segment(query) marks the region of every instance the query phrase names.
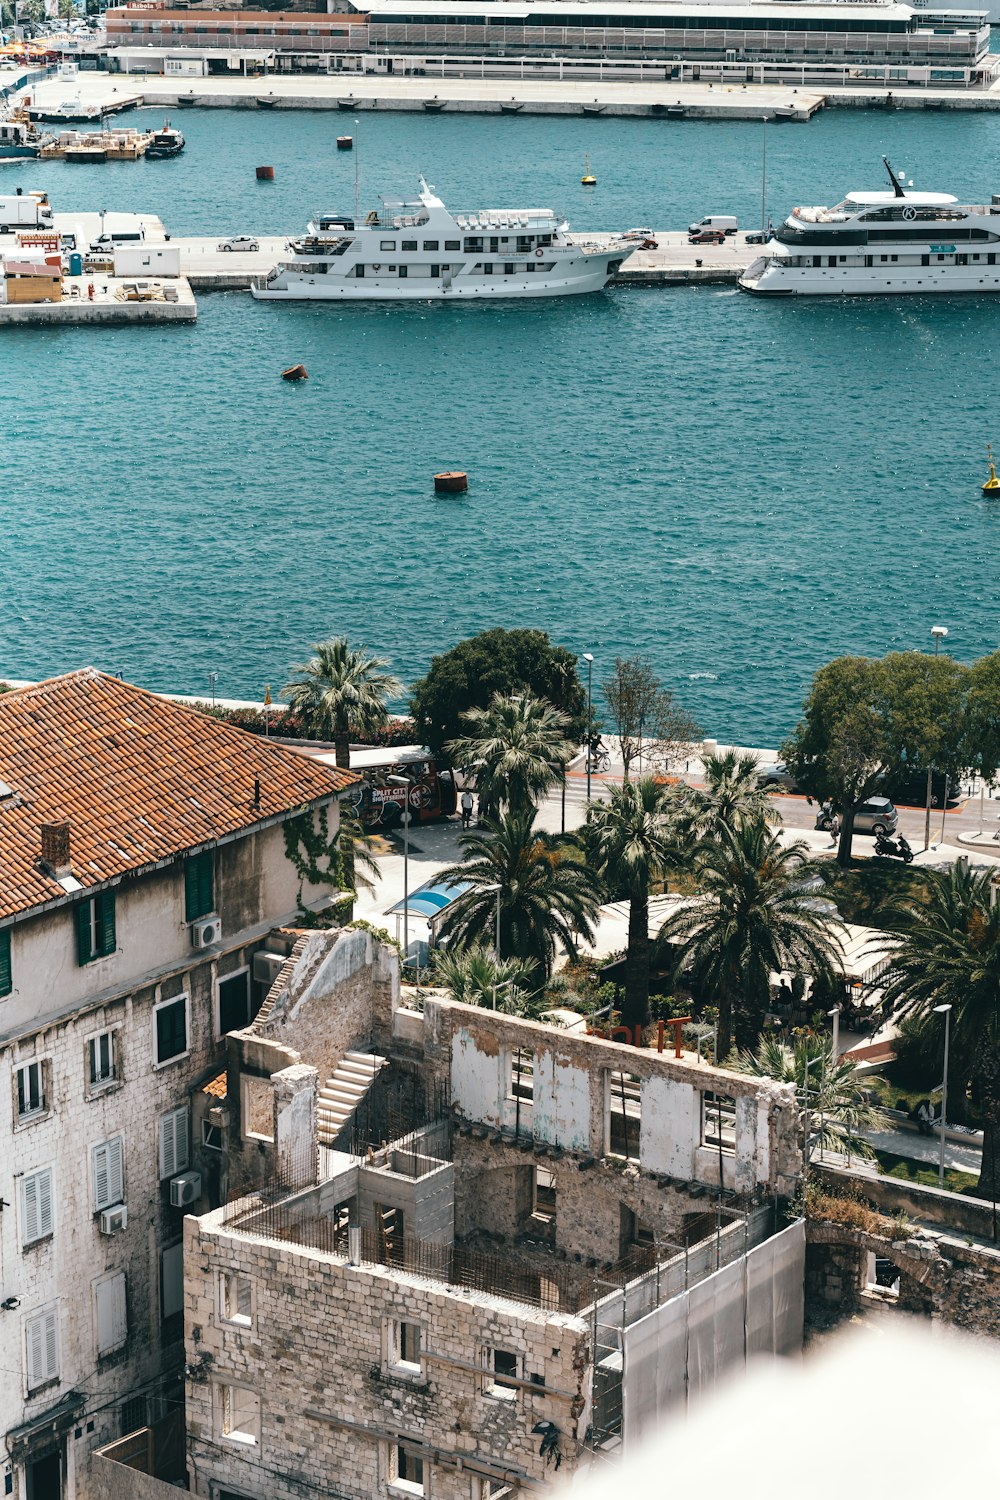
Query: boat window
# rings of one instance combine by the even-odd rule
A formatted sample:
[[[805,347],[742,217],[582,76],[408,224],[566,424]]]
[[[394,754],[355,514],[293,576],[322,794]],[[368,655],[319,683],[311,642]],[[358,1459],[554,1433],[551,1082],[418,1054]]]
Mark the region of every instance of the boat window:
[[[515,271],[515,267],[513,263],[505,263],[504,268],[504,275],[513,275]]]
[[[461,250],[461,242],[457,240],[446,240],[444,243],[444,247],[446,251],[457,251]]]
[[[475,252],[483,250],[483,241],[482,237],[468,237],[465,241],[465,248],[466,252]]]
[[[494,268],[492,263],[484,263],[482,267],[483,274],[488,275],[494,275]]]
[[[406,278],[408,275],[408,269],[406,265],[400,265],[398,270],[398,274],[400,278]]]
[[[380,251],[394,251],[396,247],[396,242],[393,240],[382,240],[380,243]]]
[[[423,251],[437,251],[439,248],[439,241],[435,240],[425,240],[423,243]]]
[[[433,279],[441,275],[441,266],[433,263],[430,268],[430,274]]]
[[[404,240],[401,244],[401,249],[404,251],[416,251],[418,247],[417,240]]]

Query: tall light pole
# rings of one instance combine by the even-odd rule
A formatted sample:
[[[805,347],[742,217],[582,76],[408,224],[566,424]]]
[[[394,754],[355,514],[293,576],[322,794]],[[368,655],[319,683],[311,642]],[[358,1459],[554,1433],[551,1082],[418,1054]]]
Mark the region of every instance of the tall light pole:
[[[587,777],[587,799],[589,804],[591,795],[592,747],[592,671],[594,659],[593,653],[584,653],[583,659],[588,663],[588,689],[587,738],[587,757],[586,761]]]
[[[944,1066],[942,1086],[940,1129],[939,1171],[939,1188],[944,1188],[945,1157],[945,1139],[948,1077],[951,1003],[934,1007],[934,1013],[943,1015],[945,1019],[944,1048]]]
[[[930,847],[930,822],[932,798],[932,786],[933,764],[928,765],[926,789],[925,836],[924,851]],[[941,625],[933,625],[930,634],[934,640],[934,655],[938,657],[941,641],[948,636],[948,629]]]
[[[408,832],[410,821],[409,793],[410,783],[406,777],[390,775],[385,778],[388,784],[405,787],[405,802],[402,815],[403,830],[404,880],[403,905],[403,962],[405,967],[408,951],[408,861],[409,845]]]
[[[208,676],[211,693],[212,707],[214,708],[216,704],[216,687],[218,676],[218,671],[209,671]]]
[[[832,1021],[832,1058],[835,1067],[839,1057],[839,1027],[841,1011],[841,1007],[838,1005],[828,1012],[828,1016]]]

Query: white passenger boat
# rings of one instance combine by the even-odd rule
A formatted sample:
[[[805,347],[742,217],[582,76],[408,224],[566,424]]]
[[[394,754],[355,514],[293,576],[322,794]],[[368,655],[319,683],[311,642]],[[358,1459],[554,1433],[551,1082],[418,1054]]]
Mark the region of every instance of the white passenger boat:
[[[1000,195],[994,194],[990,204],[968,207],[949,194],[916,191],[883,158],[892,185],[890,191],[852,192],[836,207],[797,207],[768,243],[765,251],[739,278],[740,289],[759,295],[885,295],[959,293],[990,293],[1000,291]]]
[[[382,207],[357,223],[352,215],[321,215],[308,225],[305,238],[291,243],[292,255],[251,287],[254,298],[280,300],[458,300],[566,296],[598,291],[604,288],[633,247],[616,241],[596,245],[570,241],[567,223],[549,209],[495,210],[451,214],[422,177],[416,201],[382,199]]]

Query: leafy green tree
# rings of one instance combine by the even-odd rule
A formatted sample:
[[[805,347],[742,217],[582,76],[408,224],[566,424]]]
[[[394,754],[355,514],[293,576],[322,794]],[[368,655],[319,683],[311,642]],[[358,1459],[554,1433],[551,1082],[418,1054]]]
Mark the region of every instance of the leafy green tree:
[[[872,1160],[876,1152],[864,1133],[888,1129],[888,1119],[880,1109],[869,1102],[866,1091],[872,1079],[860,1075],[857,1066],[843,1055],[834,1059],[831,1042],[822,1036],[801,1033],[790,1045],[772,1032],[761,1037],[755,1051],[741,1051],[737,1061],[739,1071],[756,1076],[796,1085],[800,1101],[808,1106],[809,1130],[806,1157],[810,1161],[817,1148]]]
[[[593,922],[600,900],[599,882],[585,863],[579,841],[572,835],[551,835],[535,828],[535,809],[520,809],[486,821],[485,830],[467,834],[460,839],[466,858],[441,873],[441,881],[467,884],[470,888],[452,905],[442,923],[441,932],[460,945],[493,945],[498,897],[500,910],[500,956],[514,956],[530,967],[537,986],[551,973],[560,944],[571,957],[576,957],[578,938],[593,940]]]
[[[430,982],[440,985],[449,991],[452,999],[460,1003],[493,1009],[512,1015],[534,1018],[546,1002],[535,988],[533,969],[518,958],[497,959],[491,949],[476,945],[465,949],[435,951]]]
[[[503,808],[514,809],[534,806],[556,779],[556,765],[564,765],[574,754],[574,745],[566,738],[569,716],[530,693],[495,695],[486,709],[472,708],[462,716],[466,734],[444,746],[452,764],[474,768],[481,809],[493,816]]]
[[[970,752],[968,756],[969,766],[976,769],[989,780],[994,777],[1000,764],[1000,650],[978,659],[969,670],[966,703],[966,736]]]
[[[621,1019],[626,1026],[647,1025],[650,1018],[649,998],[650,984],[649,898],[652,885],[662,880],[671,854],[670,791],[650,776],[611,787],[608,800],[590,803],[584,839],[592,862],[612,898],[625,897],[629,900],[629,921],[625,968],[625,988]]]
[[[390,665],[386,660],[369,654],[365,649],[352,649],[345,637],[314,644],[310,660],[291,669],[296,674],[285,687],[281,694],[301,716],[308,736],[320,739],[333,739],[336,749],[336,765],[345,769],[350,767],[350,734],[352,729],[369,735],[388,721],[387,700],[402,693],[402,685],[384,670]]]
[[[850,862],[855,814],[859,805],[904,771],[922,772],[932,765],[956,775],[968,759],[964,695],[967,670],[949,657],[916,652],[892,653],[881,660],[845,655],[817,671],[797,731],[782,745],[781,754],[805,792],[818,799],[831,799],[842,815],[838,861],[844,865]]]
[[[703,841],[695,853],[694,862],[702,893],[670,915],[660,930],[658,945],[670,944],[674,979],[688,984],[703,1001],[715,1000],[719,1010],[718,1058],[727,1058],[735,1028],[737,1044],[745,1049],[756,1042],[769,1001],[772,972],[803,971],[820,980],[831,977],[839,950],[826,918],[815,907],[811,884],[803,870],[809,847],[801,840],[786,847],[762,821],[720,825],[716,838]]]
[[[473,708],[486,709],[494,696],[529,693],[552,704],[568,716],[567,737],[579,744],[586,724],[586,694],[578,674],[576,656],[552,643],[546,633],[535,630],[494,628],[462,642],[449,651],[432,659],[428,672],[412,689],[411,710],[421,742],[444,759],[446,743],[463,737],[463,715]]]
[[[602,682],[602,690],[620,744],[624,768],[624,778],[628,781],[631,764],[644,750],[651,762],[663,763],[691,748],[701,737],[701,729],[655,672],[648,658],[637,655],[629,658],[616,657],[612,673]]]
[[[884,1009],[889,1016],[929,1018],[937,1005],[952,1005],[950,1078],[962,1077],[984,1122],[984,1144],[979,1189],[981,1195],[995,1200],[1000,1184],[997,1167],[1000,1126],[1000,904],[993,902],[993,870],[974,870],[961,862],[942,870],[926,870],[927,901],[901,898],[882,909],[884,924],[902,938],[882,979]]]
[[[38,26],[45,20],[45,12],[43,0],[24,0],[20,7],[20,20],[33,28]]]
[[[58,0],[58,7],[59,17],[65,21],[71,20],[76,13],[74,0]]]

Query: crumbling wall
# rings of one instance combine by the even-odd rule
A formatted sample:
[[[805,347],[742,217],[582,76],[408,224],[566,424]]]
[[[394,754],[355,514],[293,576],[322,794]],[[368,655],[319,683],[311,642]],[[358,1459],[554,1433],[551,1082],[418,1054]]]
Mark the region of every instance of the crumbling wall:
[[[562,1461],[559,1478],[569,1477],[579,1463],[590,1347],[587,1321],[482,1294],[463,1294],[388,1268],[357,1266],[299,1246],[228,1233],[219,1213],[185,1223],[186,1355],[189,1371],[186,1399],[189,1453],[199,1495],[215,1494],[214,1486],[278,1500],[299,1500],[303,1493],[385,1494],[393,1451],[401,1441],[425,1455],[427,1487],[436,1500],[469,1500],[470,1481],[488,1477],[495,1484],[551,1481],[555,1472],[539,1453],[538,1422],[552,1422]],[[250,1390],[260,1399],[260,1440],[254,1447],[227,1440],[221,1429],[221,1389],[230,1384]],[[242,1328],[222,1320],[219,1283],[224,1274],[240,1274],[250,1282],[251,1322]],[[404,1373],[391,1369],[392,1325],[400,1319],[421,1326],[420,1370]],[[490,1351],[499,1348],[515,1356],[521,1387],[506,1395],[493,1394],[485,1371]]]

